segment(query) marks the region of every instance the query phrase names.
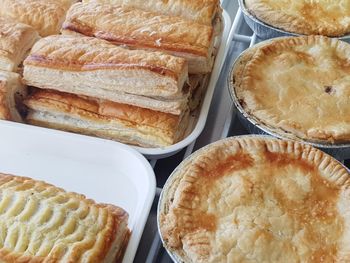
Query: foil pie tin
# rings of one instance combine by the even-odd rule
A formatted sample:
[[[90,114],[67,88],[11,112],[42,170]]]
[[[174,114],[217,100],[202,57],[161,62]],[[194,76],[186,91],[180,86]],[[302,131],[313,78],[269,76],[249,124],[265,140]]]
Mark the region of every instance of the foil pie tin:
[[[238,0],[241,9],[245,20],[248,25],[257,36],[262,39],[266,39],[284,36],[301,36],[301,34],[293,33],[285,31],[267,24],[261,21],[251,14],[249,12],[245,5],[245,0]],[[347,36],[338,37],[338,38],[349,42],[350,40],[350,35],[345,35]]]
[[[350,159],[350,142],[341,144],[321,143],[309,141],[302,139],[291,133],[286,131],[268,126],[264,124],[260,121],[247,113],[244,109],[240,103],[235,91],[235,88],[233,78],[234,70],[241,57],[246,51],[236,58],[231,67],[229,75],[227,81],[230,95],[237,110],[237,115],[243,126],[247,129],[249,133],[254,134],[261,134],[270,135],[277,138],[290,140],[294,140],[308,144],[319,149],[332,156],[338,160],[343,160]]]

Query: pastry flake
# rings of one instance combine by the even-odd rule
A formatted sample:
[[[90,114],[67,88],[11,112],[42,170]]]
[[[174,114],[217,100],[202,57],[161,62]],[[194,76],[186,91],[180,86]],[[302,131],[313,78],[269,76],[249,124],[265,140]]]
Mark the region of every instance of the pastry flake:
[[[295,0],[291,1],[287,0],[245,0],[245,4],[249,12],[265,23],[284,30],[288,32],[309,35],[342,36],[350,33],[350,2],[346,0]]]
[[[130,232],[127,226],[128,214],[121,208],[112,205],[98,204],[82,195],[68,192],[47,183],[24,177],[0,174],[0,194],[1,198],[0,205],[0,260],[5,263],[16,262],[82,262],[87,263],[104,262],[108,263],[121,262],[125,248],[128,242]]]
[[[253,118],[258,123],[279,134],[292,138],[297,138],[309,141],[324,143],[341,143],[350,141],[350,53],[350,45],[338,40],[325,37],[311,36],[305,37],[281,38],[264,42],[250,49],[241,56],[234,69],[234,91],[241,105],[249,117]]]
[[[244,136],[239,138],[230,138],[215,143],[196,152],[176,169],[164,188],[159,206],[159,225],[166,248],[181,262],[217,262],[345,262],[349,260],[350,243],[348,238],[350,233],[350,180],[349,173],[341,164],[319,150],[294,141],[282,141],[266,137]]]

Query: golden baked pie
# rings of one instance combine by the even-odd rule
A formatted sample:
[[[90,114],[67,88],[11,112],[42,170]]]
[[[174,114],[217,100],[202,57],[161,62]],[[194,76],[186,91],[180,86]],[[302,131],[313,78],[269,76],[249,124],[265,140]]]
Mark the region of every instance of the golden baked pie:
[[[33,45],[39,38],[38,33],[31,27],[27,25],[20,23],[12,22],[6,19],[0,17],[0,70],[12,71],[16,71],[19,64],[23,61],[25,56]]]
[[[180,115],[175,115],[151,110],[139,107],[103,100],[87,97],[82,97],[72,94],[50,90],[35,89],[31,95],[25,99],[24,103],[28,107],[29,111],[26,119],[28,123],[41,126],[69,131],[115,140],[125,143],[147,147],[162,147],[171,145],[179,141],[183,136],[188,125],[189,117],[189,113],[187,110]]]
[[[193,263],[230,262],[350,262],[350,173],[334,159],[313,147],[293,141],[283,141],[267,137],[245,136],[239,138],[231,138],[220,141],[201,149],[186,160],[178,167],[165,185],[159,206],[159,221],[161,234],[166,248],[181,262]]]
[[[289,137],[324,143],[350,142],[350,45],[338,40],[317,36],[303,37],[281,38],[261,43],[245,52],[236,63],[233,72],[234,92],[247,115],[263,126],[281,135]]]
[[[0,16],[4,18],[11,19],[15,21],[23,23],[31,26],[37,30],[41,36],[46,36],[56,34],[58,34],[61,26],[65,18],[66,12],[72,4],[79,0],[0,0]]]
[[[37,181],[29,178],[0,174],[0,261],[4,263],[21,262],[69,262],[92,263],[101,262],[110,263],[121,262],[125,248],[128,242],[130,233],[127,226],[128,214],[121,208],[107,204],[98,204],[82,195],[68,192],[54,186],[41,181]]]
[[[21,122],[22,118],[19,112],[22,108],[21,105],[22,99],[26,96],[27,92],[26,87],[22,84],[20,75],[16,73],[12,72],[4,71],[0,70],[0,119]]]
[[[220,0],[195,0],[197,1],[189,0],[150,0],[146,1],[142,0],[83,0],[83,3],[95,2],[103,4],[108,4],[125,6],[158,13],[171,16],[178,16],[199,23],[207,25],[211,25],[214,18],[217,13],[220,9]]]
[[[249,12],[265,23],[289,32],[308,35],[342,36],[346,34],[350,33],[350,2],[347,0],[285,0],[245,0],[245,4]]]
[[[179,17],[168,16],[129,7],[108,5],[91,2],[92,3],[78,3],[72,6],[68,13],[65,21],[62,26],[62,34],[80,34],[106,40],[114,44],[127,46],[134,49],[142,49],[158,51],[185,58],[188,62],[189,66],[189,73],[194,74],[202,74],[209,73],[212,68],[214,60],[213,56],[215,36],[213,26],[202,25]]]

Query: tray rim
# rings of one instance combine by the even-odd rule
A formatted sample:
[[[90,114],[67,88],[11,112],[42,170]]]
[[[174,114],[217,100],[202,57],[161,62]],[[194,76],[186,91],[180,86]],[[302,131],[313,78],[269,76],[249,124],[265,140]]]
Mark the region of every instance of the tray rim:
[[[144,156],[130,146],[117,142],[108,140],[95,137],[80,135],[82,134],[68,133],[63,131],[28,125],[4,120],[0,120],[0,129],[3,128],[18,130],[12,135],[16,137],[15,133],[25,131],[31,126],[31,132],[38,134],[37,138],[40,140],[42,135],[48,136],[48,140],[52,141],[52,144],[56,144],[61,140],[72,140],[78,144],[89,143],[92,145],[88,147],[94,147],[94,145],[101,145],[106,144],[110,147],[129,152],[144,168],[145,174],[149,183],[149,187],[145,196],[145,198],[138,198],[137,205],[136,207],[140,207],[135,213],[135,218],[132,226],[130,239],[123,258],[123,263],[128,263],[133,261],[135,256],[151,209],[156,193],[156,183],[155,174],[150,164]],[[80,194],[86,195],[82,191]],[[127,207],[123,209],[127,211]],[[60,184],[55,186],[60,187]],[[0,136],[0,142],[2,139]],[[143,203],[140,205],[140,201]]]

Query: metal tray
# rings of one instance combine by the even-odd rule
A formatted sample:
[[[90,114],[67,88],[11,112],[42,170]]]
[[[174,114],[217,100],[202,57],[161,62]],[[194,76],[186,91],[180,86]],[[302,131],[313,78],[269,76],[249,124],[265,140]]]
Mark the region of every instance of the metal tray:
[[[290,133],[281,129],[275,129],[266,125],[265,125],[255,118],[247,113],[240,104],[235,91],[233,81],[232,83],[234,69],[237,63],[240,59],[243,54],[248,51],[246,50],[238,56],[231,66],[231,69],[227,79],[229,91],[234,104],[238,111],[237,114],[240,119],[242,123],[249,132],[253,134],[266,134],[282,139],[288,139],[297,140],[311,145],[329,154],[335,158],[339,160],[350,159],[350,143],[342,144],[336,144],[318,143],[301,139]]]
[[[98,202],[114,204],[123,208],[129,213],[129,227],[132,233],[124,256],[123,263],[133,262],[136,251],[138,247],[155,194],[156,188],[155,175],[148,161],[140,154],[130,147],[116,142],[111,142],[106,140],[48,129],[20,124],[0,120],[0,172],[29,177],[50,183],[69,191],[80,193]]]
[[[245,5],[245,0],[238,0],[239,4],[244,16],[244,18],[249,27],[255,32],[258,37],[262,39],[266,39],[284,36],[301,36],[301,34],[293,33],[285,31],[267,24],[261,21],[251,14],[250,14]],[[338,37],[338,38],[346,41],[350,41],[350,35],[347,35],[342,37]]]

